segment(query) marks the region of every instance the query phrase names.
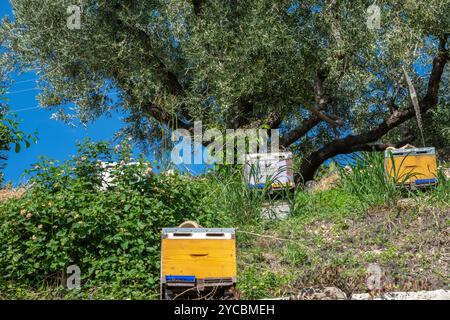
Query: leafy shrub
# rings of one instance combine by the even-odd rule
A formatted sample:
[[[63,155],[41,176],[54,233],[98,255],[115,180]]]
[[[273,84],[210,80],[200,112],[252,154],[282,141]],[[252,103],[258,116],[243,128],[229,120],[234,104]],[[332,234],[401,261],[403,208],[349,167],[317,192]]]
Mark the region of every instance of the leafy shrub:
[[[141,159],[134,165],[126,165],[132,160],[130,148],[126,143],[113,150],[106,144],[86,142],[79,146],[79,155],[62,164],[44,158],[28,172],[32,177],[30,183],[31,187],[21,199],[13,200],[0,204],[0,286],[5,286],[12,281],[32,288],[65,284],[64,272],[69,265],[76,264],[81,268],[82,294],[92,290],[101,291],[106,288],[117,297],[140,297],[156,290],[159,277],[160,235],[162,227],[173,227],[186,220],[195,220],[204,226],[219,226],[224,223],[215,209],[213,200],[208,191],[208,179],[192,178],[179,174],[173,176],[149,174],[150,164]],[[117,166],[110,172],[115,182],[104,190],[101,179],[106,170],[97,159],[118,162]]]

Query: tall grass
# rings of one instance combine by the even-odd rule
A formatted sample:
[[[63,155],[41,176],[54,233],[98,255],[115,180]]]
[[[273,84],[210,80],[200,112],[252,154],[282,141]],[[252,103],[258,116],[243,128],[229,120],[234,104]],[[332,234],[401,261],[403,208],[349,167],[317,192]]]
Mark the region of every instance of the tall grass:
[[[241,166],[234,167],[228,166],[222,168],[210,175],[211,182],[213,189],[211,193],[216,199],[218,210],[226,213],[232,217],[233,221],[239,225],[243,225],[255,223],[261,220],[263,205],[274,205],[279,198],[283,199],[289,202],[290,205],[293,205],[293,197],[287,187],[281,190],[275,195],[271,193],[271,185],[277,181],[279,175],[283,168],[267,179],[262,188],[251,188],[249,184],[249,177],[244,177]],[[256,179],[260,172],[258,168],[252,167],[250,171],[250,176]]]
[[[353,156],[353,164],[349,167],[339,169],[340,174],[342,181],[342,186],[345,191],[359,198],[361,202],[370,207],[382,204],[395,204],[396,201],[402,194],[410,192],[405,187],[401,187],[402,183],[395,184],[401,180],[406,181],[407,177],[398,177],[398,172],[393,172],[392,177],[385,174],[384,157],[384,153],[361,153]],[[391,157],[390,161],[394,161]]]
[[[450,207],[450,179],[445,175],[445,171],[450,172],[450,163],[440,166],[438,170],[438,184],[434,187],[433,192],[430,193],[429,198],[431,203],[442,205],[445,207]]]
[[[349,167],[337,169],[341,178],[341,187],[324,192],[305,192],[298,188],[294,194],[286,188],[273,196],[270,186],[277,181],[278,173],[267,179],[263,188],[249,188],[248,177],[243,177],[242,166],[234,167],[228,166],[213,172],[209,177],[211,185],[211,193],[217,205],[218,212],[222,212],[231,218],[233,224],[242,226],[252,224],[256,224],[261,221],[263,207],[269,208],[274,207],[279,199],[289,203],[292,214],[306,216],[322,215],[326,216],[347,214],[352,210],[356,213],[371,207],[382,205],[397,206],[398,199],[408,197],[418,201],[436,202],[445,205],[450,206],[450,180],[446,178],[442,168],[438,175],[439,182],[437,186],[414,190],[407,187],[405,182],[415,174],[400,172],[392,165],[392,172],[386,175],[384,153],[362,153],[353,156],[352,163]],[[250,175],[256,177],[259,173],[257,168],[251,168]],[[387,161],[394,161],[393,156]]]

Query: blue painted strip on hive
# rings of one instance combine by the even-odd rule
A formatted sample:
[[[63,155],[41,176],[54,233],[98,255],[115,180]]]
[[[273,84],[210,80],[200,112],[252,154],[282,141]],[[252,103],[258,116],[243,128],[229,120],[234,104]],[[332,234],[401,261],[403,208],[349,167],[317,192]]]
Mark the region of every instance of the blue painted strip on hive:
[[[254,188],[260,189],[264,189],[265,185],[266,184],[255,184],[257,185],[253,184],[248,185],[250,186],[250,189],[256,189]]]
[[[174,276],[166,276],[166,281],[174,281],[191,282],[195,282],[196,279],[195,276],[186,276],[176,275]]]
[[[435,178],[431,178],[433,179],[419,179],[415,180],[415,184],[417,185],[426,184],[432,184],[437,183],[437,179]]]

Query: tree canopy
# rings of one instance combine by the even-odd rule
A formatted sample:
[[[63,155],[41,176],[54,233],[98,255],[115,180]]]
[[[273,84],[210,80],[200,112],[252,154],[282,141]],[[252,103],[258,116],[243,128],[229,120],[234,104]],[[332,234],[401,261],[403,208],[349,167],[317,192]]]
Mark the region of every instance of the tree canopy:
[[[42,90],[40,105],[56,110],[60,120],[86,123],[116,108],[126,110],[128,126],[122,133],[131,134],[138,142],[157,143],[164,133],[176,128],[191,129],[196,120],[211,128],[278,128],[282,132],[280,144],[303,156],[299,176],[309,181],[320,164],[336,155],[367,150],[382,150],[389,145],[399,145],[414,141],[418,136],[412,120],[415,114],[405,76],[406,71],[417,93],[420,111],[424,113],[436,107],[448,111],[449,103],[448,39],[450,32],[450,0],[376,0],[380,15],[379,26],[370,19],[376,19],[372,1],[343,1],[195,0],[81,0],[80,28],[67,28],[68,7],[78,1],[50,0],[12,0],[15,21],[3,21],[0,36],[4,48],[1,65],[8,70],[37,70]],[[111,93],[116,93],[120,99],[111,99]]]

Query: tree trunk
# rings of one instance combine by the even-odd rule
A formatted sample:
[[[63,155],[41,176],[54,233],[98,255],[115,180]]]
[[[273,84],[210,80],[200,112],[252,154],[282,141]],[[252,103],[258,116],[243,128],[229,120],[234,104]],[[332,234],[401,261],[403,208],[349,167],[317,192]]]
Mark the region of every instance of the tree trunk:
[[[296,178],[296,183],[299,184],[305,184],[306,182],[314,179],[314,175],[315,173],[322,163],[326,161],[328,159],[321,158],[317,153],[316,151],[308,157],[304,159],[303,159],[298,176]]]
[[[396,109],[390,116],[378,126],[365,132],[355,135],[349,135],[344,138],[334,140],[308,156],[303,161],[298,175],[295,182],[301,184],[313,179],[316,171],[325,161],[340,154],[347,154],[360,151],[379,151],[383,150],[390,145],[382,144],[372,144],[380,139],[391,130],[401,125],[406,121],[415,116],[415,112],[414,108],[410,108],[402,110]],[[420,113],[423,114],[437,105],[439,96],[438,96],[442,76],[446,64],[449,59],[449,49],[446,47],[448,34],[445,37],[440,39],[438,55],[433,59],[433,65],[428,84],[427,92],[419,104]],[[410,142],[414,138],[410,136],[393,146],[397,147]]]
[[[412,134],[406,136],[403,140],[395,144],[368,144],[352,145],[351,142],[340,144],[336,141],[311,154],[303,160],[298,176],[296,178],[296,182],[299,184],[303,184],[314,179],[315,172],[325,161],[334,157],[340,154],[349,154],[354,152],[363,151],[369,152],[372,151],[384,151],[388,147],[393,147],[398,148],[415,140],[415,136]]]

